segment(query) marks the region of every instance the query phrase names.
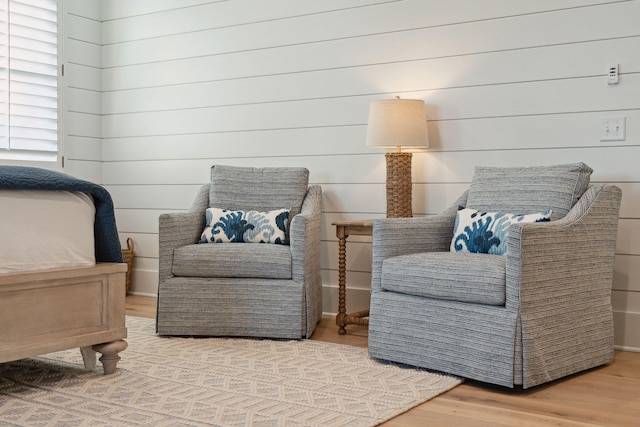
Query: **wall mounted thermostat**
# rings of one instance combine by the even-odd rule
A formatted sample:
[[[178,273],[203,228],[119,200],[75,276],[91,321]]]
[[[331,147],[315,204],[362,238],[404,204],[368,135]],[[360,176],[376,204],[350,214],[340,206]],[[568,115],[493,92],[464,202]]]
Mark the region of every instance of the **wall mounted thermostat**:
[[[614,64],[608,67],[607,84],[612,85],[618,84],[619,80],[618,64]]]

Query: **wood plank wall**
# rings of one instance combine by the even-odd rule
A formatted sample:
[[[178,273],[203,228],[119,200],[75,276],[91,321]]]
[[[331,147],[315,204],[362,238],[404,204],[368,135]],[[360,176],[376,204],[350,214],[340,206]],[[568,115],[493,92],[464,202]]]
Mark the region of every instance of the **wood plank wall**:
[[[62,91],[59,95],[59,110],[60,128],[63,135],[60,142],[65,160],[65,172],[98,183],[102,183],[102,89],[102,59],[102,25],[100,4],[99,0],[64,0],[58,2],[61,15],[59,28],[62,52],[60,63],[64,65],[64,74],[61,85]]]
[[[65,59],[69,72],[65,85],[68,170],[103,183],[113,195],[122,242],[131,235],[136,245],[133,293],[155,294],[158,258],[157,219],[161,212],[187,210],[199,186],[207,181],[211,164],[260,166],[293,165],[308,167],[311,182],[321,184],[324,190],[322,260],[326,312],[337,312],[337,245],[331,221],[382,217],[385,213],[385,169],[383,152],[364,147],[369,102],[394,97],[425,99],[428,110],[430,150],[413,156],[414,215],[436,214],[446,207],[469,185],[475,165],[536,165],[582,161],[593,167],[592,181],[616,183],[623,191],[613,291],[617,347],[640,349],[640,112],[640,1],[590,0],[489,0],[481,1],[385,0],[265,1],[252,0],[66,0]],[[348,245],[348,310],[362,309],[368,305],[371,246],[368,238],[353,238]],[[626,116],[626,140],[613,142],[600,142],[600,118]],[[610,87],[606,82],[607,66],[618,63],[621,83]]]

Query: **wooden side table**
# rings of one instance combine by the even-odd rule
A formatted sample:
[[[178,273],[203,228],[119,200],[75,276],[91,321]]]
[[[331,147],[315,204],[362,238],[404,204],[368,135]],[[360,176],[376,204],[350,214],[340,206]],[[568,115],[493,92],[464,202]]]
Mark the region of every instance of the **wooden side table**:
[[[362,235],[371,236],[372,232],[373,220],[362,220],[360,221],[343,221],[333,222],[332,225],[336,226],[336,235],[338,239],[339,247],[339,264],[338,268],[339,278],[339,310],[336,319],[336,323],[339,328],[337,332],[341,335],[346,334],[345,326],[350,324],[366,326],[369,324],[368,320],[369,310],[364,310],[349,314],[346,313],[346,241],[349,235]]]

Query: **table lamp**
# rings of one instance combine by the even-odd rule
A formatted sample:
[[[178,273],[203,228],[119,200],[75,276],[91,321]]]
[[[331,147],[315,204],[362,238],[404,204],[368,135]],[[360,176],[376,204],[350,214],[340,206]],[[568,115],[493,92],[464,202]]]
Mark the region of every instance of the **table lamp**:
[[[366,146],[372,148],[396,148],[396,152],[389,152],[385,153],[386,163],[386,205],[388,218],[403,217],[412,217],[412,181],[411,170],[412,152],[402,152],[402,148],[428,148],[428,142],[425,101],[395,98],[395,99],[373,101],[370,105],[366,142]]]

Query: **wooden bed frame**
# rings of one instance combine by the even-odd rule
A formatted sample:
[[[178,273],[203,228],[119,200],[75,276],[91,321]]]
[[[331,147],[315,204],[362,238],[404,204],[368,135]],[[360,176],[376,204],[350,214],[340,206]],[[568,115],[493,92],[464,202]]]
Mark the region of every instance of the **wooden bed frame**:
[[[125,279],[127,265],[123,263],[99,263],[95,266],[0,274],[0,353],[0,363],[78,347],[82,350],[85,367],[92,370],[95,366],[96,351],[102,354],[100,358],[105,374],[113,373],[120,358],[118,353],[126,349],[125,303],[126,290]]]

